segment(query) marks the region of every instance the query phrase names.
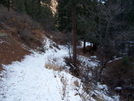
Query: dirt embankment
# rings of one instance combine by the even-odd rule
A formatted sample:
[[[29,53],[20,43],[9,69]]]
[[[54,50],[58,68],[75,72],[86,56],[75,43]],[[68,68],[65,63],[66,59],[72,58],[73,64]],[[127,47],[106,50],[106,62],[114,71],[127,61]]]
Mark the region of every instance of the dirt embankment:
[[[11,36],[7,34],[0,32],[0,71],[4,69],[2,69],[2,64],[11,64],[11,62],[15,61],[19,61],[25,57],[23,56],[30,54],[30,53],[27,49],[22,46],[22,44],[21,44],[17,41]]]

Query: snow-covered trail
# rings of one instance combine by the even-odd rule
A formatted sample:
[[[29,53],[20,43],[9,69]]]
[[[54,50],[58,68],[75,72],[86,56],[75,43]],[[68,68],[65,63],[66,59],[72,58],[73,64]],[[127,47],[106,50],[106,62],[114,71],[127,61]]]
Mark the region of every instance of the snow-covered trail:
[[[67,98],[71,100],[71,101],[80,101],[80,97],[74,96],[71,95],[76,93],[75,92],[71,90],[73,89],[72,86],[69,85],[74,81],[72,79],[76,80],[76,78],[64,72],[60,72],[60,74],[58,71],[50,70],[45,68],[45,64],[49,62],[49,63],[54,62],[53,59],[54,58],[58,59],[56,61],[59,66],[65,65],[64,64],[63,57],[68,55],[67,49],[64,48],[66,47],[59,47],[61,48],[60,50],[56,49],[50,49],[48,50],[44,53],[40,54],[36,52],[30,55],[25,57],[25,59],[20,62],[14,62],[10,65],[4,66],[5,71],[3,71],[1,75],[3,76],[0,81],[0,88],[1,86],[0,93],[0,101],[61,101],[63,99],[66,101],[67,101]],[[63,96],[63,93],[66,91],[63,91],[63,83],[61,79],[62,78],[64,78],[64,80],[67,80],[69,84],[67,89],[71,91],[68,92],[68,95]],[[65,74],[65,78],[64,76]]]
[[[42,53],[34,52],[30,55],[24,57],[26,58],[21,61],[21,62],[16,61],[9,65],[4,65],[5,70],[0,73],[0,101],[98,101],[93,98],[92,97],[92,90],[90,95],[83,91],[82,83],[79,79],[64,71],[56,71],[52,69],[47,69],[46,66],[48,63],[60,66],[65,66],[64,57],[69,55],[68,54],[68,49],[64,46],[59,46],[60,49],[54,48],[56,47],[50,48],[51,44],[53,43],[49,41],[51,40],[47,40],[46,45],[44,46],[46,50],[45,53]],[[94,62],[90,61],[89,63],[89,59],[82,56],[80,56],[80,60],[81,58],[88,66],[93,67],[95,66],[97,62]],[[98,95],[99,95],[103,96],[101,97],[108,100],[105,101],[119,101],[111,98],[112,97],[105,96],[105,95],[103,91],[99,91],[97,90]],[[88,98],[83,100],[82,96],[84,96]],[[98,85],[101,87],[102,88],[103,86]]]

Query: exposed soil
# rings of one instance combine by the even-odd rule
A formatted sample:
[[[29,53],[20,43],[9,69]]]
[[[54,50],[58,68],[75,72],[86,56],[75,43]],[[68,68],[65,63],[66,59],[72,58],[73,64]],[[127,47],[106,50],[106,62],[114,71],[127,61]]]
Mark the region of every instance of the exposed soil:
[[[30,53],[26,48],[22,47],[22,44],[21,44],[17,41],[11,36],[7,34],[0,33],[0,71],[4,69],[2,69],[2,64],[10,64],[14,61],[19,61],[25,57],[23,56],[30,54]]]

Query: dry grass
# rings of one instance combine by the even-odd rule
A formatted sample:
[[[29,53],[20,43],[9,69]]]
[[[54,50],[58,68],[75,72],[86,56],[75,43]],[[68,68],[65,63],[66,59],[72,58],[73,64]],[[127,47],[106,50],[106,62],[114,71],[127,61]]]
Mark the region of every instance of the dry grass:
[[[0,42],[1,40],[0,47],[0,67],[2,67],[1,63],[2,64],[9,64],[13,61],[19,61],[25,57],[23,56],[30,54],[30,53],[27,49],[26,47],[22,47],[22,46],[18,41],[14,40],[14,38],[7,35],[7,37],[5,34],[4,36],[0,36]]]
[[[62,93],[63,91],[62,96],[62,100],[64,100],[64,97],[65,99],[67,92],[66,94],[67,88],[68,83],[67,85],[67,80],[63,75],[61,78],[62,85],[63,83],[62,89]]]
[[[76,80],[75,79],[74,84],[76,87],[80,87],[80,84],[78,80]]]
[[[55,70],[56,71],[61,71],[62,69],[62,67],[61,67],[57,64],[46,63],[45,66],[46,68]]]

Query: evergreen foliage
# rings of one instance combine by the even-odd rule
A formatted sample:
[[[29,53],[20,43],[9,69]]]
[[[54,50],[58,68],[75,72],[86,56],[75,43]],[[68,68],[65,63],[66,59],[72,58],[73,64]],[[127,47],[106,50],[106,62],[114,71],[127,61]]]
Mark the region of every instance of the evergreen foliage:
[[[58,3],[57,10],[57,14],[55,16],[57,17],[55,19],[57,20],[55,22],[58,29],[58,30],[63,31],[71,31],[71,24],[72,26],[71,21],[71,4],[70,0],[59,0]]]
[[[53,15],[50,7],[51,3],[51,0],[8,0],[10,1],[9,4],[10,2],[10,7],[15,10],[19,12],[25,13],[29,15],[34,19],[42,24],[45,28],[50,29],[54,27],[53,24]],[[1,4],[8,7],[9,6],[7,0],[1,0],[0,3]]]
[[[6,0],[0,0],[0,4],[5,5],[3,6],[8,6],[8,1]]]

